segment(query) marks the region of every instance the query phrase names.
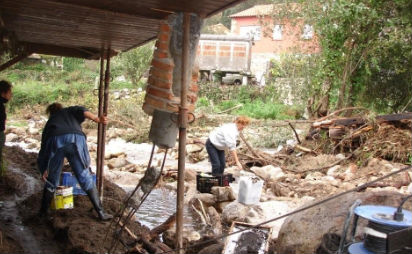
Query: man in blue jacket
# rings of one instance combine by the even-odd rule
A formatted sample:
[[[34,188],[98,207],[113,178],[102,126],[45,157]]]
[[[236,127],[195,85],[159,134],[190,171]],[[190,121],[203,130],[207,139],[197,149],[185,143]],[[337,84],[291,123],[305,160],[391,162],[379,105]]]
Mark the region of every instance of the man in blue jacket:
[[[66,157],[80,185],[89,197],[101,221],[102,220],[110,220],[113,216],[104,212],[95,184],[89,170],[90,162],[90,155],[87,147],[86,136],[82,130],[81,124],[87,118],[97,123],[107,124],[107,118],[104,116],[99,117],[91,113],[85,108],[81,106],[73,106],[64,108],[60,103],[53,103],[47,107],[46,111],[49,115],[49,119],[46,124],[42,134],[41,148],[38,157],[38,166],[43,178],[46,183],[44,188],[40,212],[40,215],[46,215],[55,191],[56,186],[58,186],[63,163]]]

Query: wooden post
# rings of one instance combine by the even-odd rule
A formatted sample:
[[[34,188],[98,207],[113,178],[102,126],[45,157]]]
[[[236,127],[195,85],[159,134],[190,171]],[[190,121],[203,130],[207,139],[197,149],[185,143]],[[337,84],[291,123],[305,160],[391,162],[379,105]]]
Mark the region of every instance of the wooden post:
[[[98,127],[97,154],[96,163],[97,185],[98,186],[100,186],[100,182],[102,181],[102,174],[101,169],[103,164],[104,158],[103,159],[101,155],[102,139],[102,134],[103,124],[99,122]],[[104,49],[101,50],[100,73],[99,87],[98,96],[98,115],[100,118],[103,114],[103,97],[104,75]],[[99,193],[101,193],[99,188],[98,187]]]
[[[188,119],[187,118],[187,93],[188,81],[189,61],[188,61],[190,42],[190,14],[185,12],[184,15],[183,25],[183,29],[182,58],[182,63],[181,98],[181,102],[179,116],[179,145],[178,168],[178,175],[177,198],[177,205],[176,212],[177,210],[176,225],[176,244],[179,254],[184,253],[183,248],[183,239],[182,235],[183,221],[184,193],[184,177],[185,167],[186,145],[186,136]]]

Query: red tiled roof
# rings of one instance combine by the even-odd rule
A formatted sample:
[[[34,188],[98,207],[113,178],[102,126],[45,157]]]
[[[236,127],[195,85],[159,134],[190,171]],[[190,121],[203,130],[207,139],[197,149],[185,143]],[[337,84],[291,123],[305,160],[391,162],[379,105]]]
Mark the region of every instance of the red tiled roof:
[[[230,15],[231,18],[236,17],[258,16],[262,16],[271,14],[273,10],[273,4],[269,4],[265,5],[257,5],[255,6],[240,12]]]
[[[234,14],[230,15],[230,18],[239,17],[261,16],[264,16],[273,14],[274,10],[280,10],[283,6],[284,4],[268,4],[264,5],[256,5],[250,8]],[[291,10],[298,10],[299,6],[299,5],[295,3],[290,3],[292,4],[288,4],[287,8]]]

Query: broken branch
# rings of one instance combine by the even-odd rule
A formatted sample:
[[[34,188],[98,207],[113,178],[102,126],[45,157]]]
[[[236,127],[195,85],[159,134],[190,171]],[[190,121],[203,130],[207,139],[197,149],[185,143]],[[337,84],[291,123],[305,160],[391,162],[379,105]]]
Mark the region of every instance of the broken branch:
[[[290,122],[288,123],[289,125],[292,129],[299,144],[301,144],[301,142],[297,133],[295,129],[291,123]]]

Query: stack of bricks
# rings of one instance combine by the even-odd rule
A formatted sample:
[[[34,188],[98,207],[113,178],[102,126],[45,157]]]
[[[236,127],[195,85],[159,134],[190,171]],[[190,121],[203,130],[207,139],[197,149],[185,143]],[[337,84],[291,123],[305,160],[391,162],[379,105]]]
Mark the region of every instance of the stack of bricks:
[[[151,65],[145,99],[143,106],[143,110],[149,115],[153,114],[154,109],[173,113],[179,111],[180,99],[180,94],[173,94],[174,90],[180,91],[180,89],[172,89],[176,85],[180,86],[180,82],[173,83],[173,76],[174,68],[180,69],[174,71],[181,71],[181,66],[175,66],[170,50],[170,43],[172,32],[172,28],[166,19],[160,26],[160,29],[155,47],[156,47],[151,64]],[[188,84],[187,103],[188,112],[193,112],[195,108],[195,103],[197,99],[197,93],[199,89],[197,84],[198,74],[198,68],[194,67],[191,71],[191,75],[190,84]]]

